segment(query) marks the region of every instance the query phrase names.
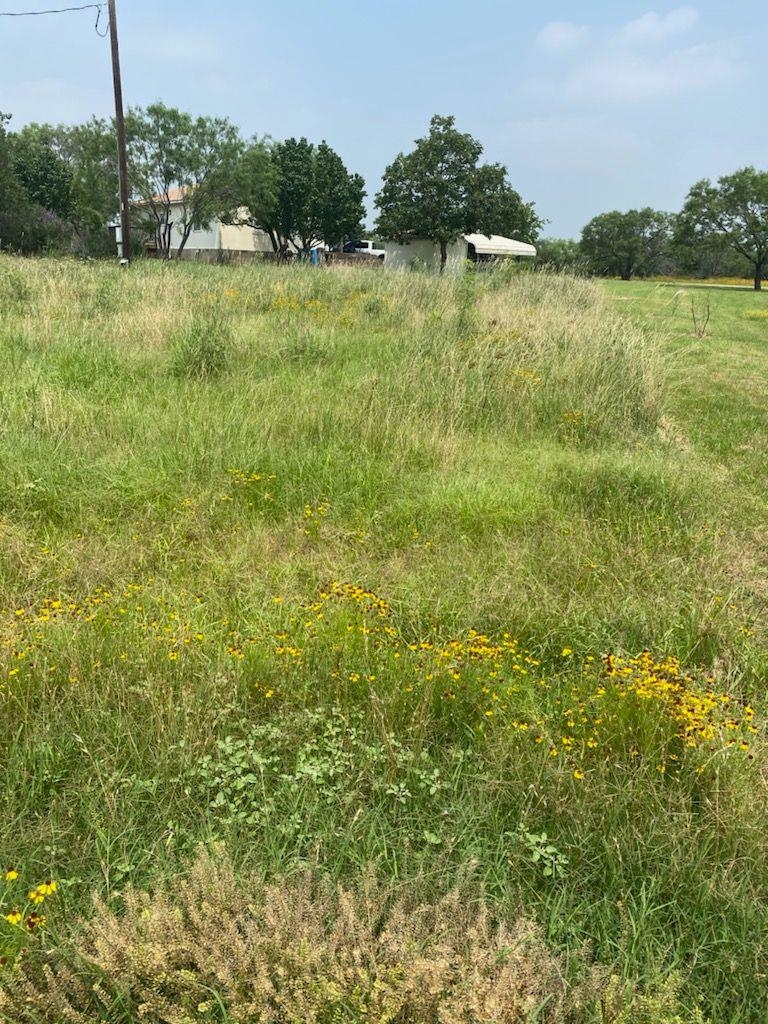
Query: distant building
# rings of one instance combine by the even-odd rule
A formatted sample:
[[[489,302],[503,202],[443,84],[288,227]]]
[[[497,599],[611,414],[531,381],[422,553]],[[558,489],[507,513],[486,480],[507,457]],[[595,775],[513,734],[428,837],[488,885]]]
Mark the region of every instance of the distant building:
[[[460,272],[468,261],[475,263],[491,263],[501,258],[529,259],[536,258],[536,246],[502,236],[474,233],[463,235],[447,248],[446,272]],[[423,266],[430,270],[440,270],[440,246],[426,239],[414,239],[406,243],[388,242],[382,244],[385,252],[385,268],[400,269],[416,266]]]
[[[268,233],[261,229],[243,225],[223,223],[214,217],[207,228],[192,228],[182,254],[182,258],[199,258],[213,261],[221,258],[273,253],[273,246]],[[183,232],[183,194],[181,189],[169,191],[171,232],[170,241],[170,253],[173,258],[182,240]],[[142,201],[133,205],[132,223],[142,220],[151,222],[146,201]],[[150,237],[145,246],[145,251],[150,255],[158,250],[157,241]],[[121,249],[121,234],[119,224],[115,224],[115,239],[119,252]],[[244,209],[238,212],[243,220],[248,212]]]

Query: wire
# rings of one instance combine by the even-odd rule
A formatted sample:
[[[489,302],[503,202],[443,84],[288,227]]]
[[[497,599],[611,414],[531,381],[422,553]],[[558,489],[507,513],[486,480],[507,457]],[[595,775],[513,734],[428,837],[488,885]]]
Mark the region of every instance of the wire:
[[[109,33],[110,26],[108,18],[107,25],[102,33],[99,28],[101,18],[105,4],[97,4],[97,11],[96,20],[94,28],[97,35],[101,38],[105,38]]]
[[[100,12],[106,4],[102,3],[89,3],[83,5],[54,9],[35,11],[7,12],[0,12],[0,17],[17,17],[36,16],[57,14],[90,9],[96,9]]]
[[[56,9],[52,9],[37,11],[13,12],[0,12],[0,17],[21,17],[49,15],[94,9],[97,11],[94,29],[97,35],[101,38],[105,38],[109,33],[109,19],[103,32],[100,29],[101,18],[105,7],[107,6],[105,2],[99,2],[97,3],[89,3],[82,5]]]

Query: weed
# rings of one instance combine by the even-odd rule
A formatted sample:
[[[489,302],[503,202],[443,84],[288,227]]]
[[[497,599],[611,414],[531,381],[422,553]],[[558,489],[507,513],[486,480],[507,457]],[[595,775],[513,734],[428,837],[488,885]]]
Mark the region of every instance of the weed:
[[[205,379],[219,375],[229,367],[232,359],[232,328],[227,314],[221,305],[214,301],[209,306],[205,306],[193,314],[190,320],[175,334],[172,344],[172,368],[175,375],[182,378]]]
[[[562,876],[565,872],[570,860],[550,842],[546,831],[539,834],[529,832],[521,823],[516,832],[509,836],[522,844],[531,863],[537,866],[543,876],[556,879]]]

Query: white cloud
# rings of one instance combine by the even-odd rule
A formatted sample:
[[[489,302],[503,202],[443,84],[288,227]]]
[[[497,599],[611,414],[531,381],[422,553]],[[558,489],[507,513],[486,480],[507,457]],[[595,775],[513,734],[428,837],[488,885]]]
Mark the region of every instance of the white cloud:
[[[525,83],[522,91],[538,96],[562,96],[573,101],[634,102],[665,99],[712,87],[733,74],[738,66],[738,55],[734,45],[727,42],[682,46],[674,39],[696,27],[699,19],[698,11],[693,6],[680,6],[663,15],[653,10],[613,31],[566,22],[554,21],[544,26],[537,38],[537,45],[552,52],[562,52],[580,47],[577,64],[565,69],[562,76],[552,75]],[[651,51],[643,49],[644,44],[653,44],[659,48]]]
[[[678,8],[663,16],[653,11],[648,12],[639,18],[625,24],[619,34],[619,39],[623,42],[630,45],[637,43],[653,43],[660,42],[670,37],[689,31],[695,26],[699,19],[698,11],[694,8],[687,6]]]
[[[718,83],[729,76],[735,67],[734,54],[729,46],[700,45],[674,51],[656,60],[625,53],[611,55],[579,68],[566,84],[566,94],[574,100],[598,99],[602,101],[629,102],[669,98],[693,91],[700,91]]]
[[[562,52],[572,50],[583,44],[588,39],[590,32],[588,27],[560,21],[553,21],[544,26],[537,36],[537,44],[542,48],[551,52]]]

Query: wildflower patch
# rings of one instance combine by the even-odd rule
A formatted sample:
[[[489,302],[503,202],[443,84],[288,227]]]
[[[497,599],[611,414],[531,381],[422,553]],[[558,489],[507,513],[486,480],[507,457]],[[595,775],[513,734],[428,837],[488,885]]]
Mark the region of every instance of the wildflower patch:
[[[30,934],[42,930],[46,924],[46,917],[40,906],[58,891],[58,883],[51,879],[40,883],[28,890],[19,870],[10,866],[0,878],[0,913],[2,917],[0,928],[0,968],[12,964],[22,948],[26,946],[30,940]]]

